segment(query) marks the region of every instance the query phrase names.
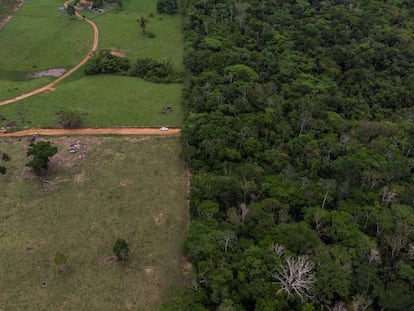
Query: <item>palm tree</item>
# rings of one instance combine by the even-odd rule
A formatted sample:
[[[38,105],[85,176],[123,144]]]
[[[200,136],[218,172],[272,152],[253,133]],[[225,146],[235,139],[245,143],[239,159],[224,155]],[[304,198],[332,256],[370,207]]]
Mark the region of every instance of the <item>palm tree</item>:
[[[145,33],[146,26],[149,21],[145,17],[141,16],[138,20],[137,18],[137,21],[139,24],[142,30],[142,33],[145,34],[146,32]]]

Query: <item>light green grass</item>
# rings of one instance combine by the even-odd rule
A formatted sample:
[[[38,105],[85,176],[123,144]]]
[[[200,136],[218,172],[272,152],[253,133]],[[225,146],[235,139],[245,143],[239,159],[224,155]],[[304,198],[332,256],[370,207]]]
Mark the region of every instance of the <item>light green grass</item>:
[[[56,127],[56,112],[66,108],[80,111],[83,115],[83,127],[130,126],[160,126],[181,127],[183,115],[181,101],[182,84],[155,84],[136,78],[101,75],[97,76],[84,76],[82,67],[76,74],[59,83],[54,92],[34,96],[20,102],[0,107],[0,114],[6,117],[7,121],[0,122],[0,126],[4,126],[11,121],[16,121],[19,127]],[[99,28],[100,41],[99,48],[108,48],[125,52],[133,62],[139,57],[151,57],[161,60],[170,59],[178,69],[182,69],[183,45],[181,30],[182,17],[178,15],[171,16],[156,14],[156,1],[152,0],[135,1],[125,0],[124,7],[120,10],[108,7],[103,15],[91,15]],[[55,1],[50,3],[45,0],[29,0],[18,12],[19,14],[8,27],[0,31],[0,43],[2,35],[11,42],[10,46],[4,45],[4,51],[0,55],[17,54],[3,63],[6,70],[32,70],[30,64],[51,61],[40,57],[39,50],[25,51],[22,45],[26,39],[13,39],[11,30],[27,27],[27,18],[50,20],[55,23],[61,23],[63,19],[70,27],[72,35],[68,36],[67,40],[73,40],[75,50],[80,50],[77,46],[77,33],[83,38],[85,34],[92,40],[92,32],[89,25],[62,15],[56,10],[61,2]],[[30,89],[42,85],[35,80],[18,82],[0,79],[0,100],[11,98]],[[157,37],[151,39],[143,36],[136,21],[141,16],[147,16],[153,12],[155,17],[147,17],[150,21],[146,30],[156,33]],[[44,37],[56,38],[58,35],[51,34],[47,27],[40,26],[31,30],[36,35],[27,39],[33,45]],[[56,57],[52,67],[65,67],[70,62],[65,60],[60,66]],[[165,106],[171,106],[175,112],[168,114],[160,113]],[[77,25],[84,25],[87,29],[82,29]],[[51,40],[46,40],[46,44],[51,44]],[[50,58],[45,52],[44,58]],[[66,49],[71,52],[72,47]],[[18,61],[21,57],[25,61]],[[68,26],[62,26],[64,30]],[[0,70],[2,65],[0,60]]]
[[[106,48],[120,50],[126,53],[127,57],[134,61],[139,57],[147,57],[159,60],[171,60],[174,65],[179,69],[183,70],[183,39],[181,30],[182,26],[182,17],[178,14],[174,15],[158,14],[156,10],[156,0],[144,0],[138,1],[126,0],[122,9],[110,11],[109,13],[98,16],[93,19],[100,29],[100,41],[99,48]],[[149,38],[142,34],[141,29],[137,21],[140,16],[146,17],[149,22],[146,27],[146,30],[155,34],[156,38]],[[154,17],[149,17],[149,13],[153,13]]]
[[[43,78],[35,79],[27,81],[24,83],[16,81],[5,80],[3,81],[0,80],[0,99],[12,98],[26,92],[42,86],[52,81],[55,78],[49,77],[45,77]]]
[[[89,25],[76,18],[70,17],[66,14],[61,13],[58,8],[63,5],[63,1],[37,0],[28,0],[14,15],[12,19],[0,32],[0,70],[14,70],[29,71],[46,69],[58,67],[69,68],[75,65],[84,57],[91,46],[93,38],[93,30]]]
[[[0,175],[0,195],[1,199],[0,224],[0,309],[8,310],[157,310],[162,299],[168,298],[171,288],[182,285],[183,277],[180,266],[182,257],[181,250],[186,229],[186,207],[183,163],[178,158],[180,146],[178,138],[130,138],[62,137],[49,139],[59,147],[59,153],[51,160],[49,180],[56,184],[56,188],[44,189],[38,180],[24,167],[27,144],[26,140],[9,139],[0,141],[0,150],[7,152],[13,159],[9,162],[0,161],[8,167],[7,175]],[[130,243],[130,261],[124,269],[110,259],[113,244],[117,238],[124,238]],[[63,253],[68,257],[68,268],[66,274],[56,275],[52,259],[57,251]],[[70,154],[67,149],[70,144],[79,140],[86,145],[86,158],[79,158],[79,154]]]
[[[33,127],[57,127],[56,112],[66,109],[82,112],[83,127],[135,126],[163,126],[178,127],[182,124],[181,85],[177,84],[156,84],[132,77],[123,77],[107,75],[101,76],[89,76],[67,81],[52,92],[37,95],[16,103],[0,107],[0,114],[8,119],[0,122],[0,126],[4,126],[12,120],[16,121],[19,128],[26,126]],[[173,107],[173,112],[166,114],[161,113],[164,106],[169,106]]]

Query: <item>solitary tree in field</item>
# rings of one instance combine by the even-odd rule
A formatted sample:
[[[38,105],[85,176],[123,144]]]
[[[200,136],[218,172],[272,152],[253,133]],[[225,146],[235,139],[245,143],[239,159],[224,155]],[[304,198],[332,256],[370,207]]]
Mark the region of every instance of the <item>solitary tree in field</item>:
[[[143,34],[147,33],[146,32],[146,27],[149,21],[145,17],[141,16],[137,21],[139,24]]]
[[[81,115],[79,112],[75,111],[71,111],[67,110],[69,111],[62,111],[59,115],[58,119],[58,123],[64,128],[78,128],[81,126],[82,122]]]
[[[74,16],[76,12],[76,10],[73,4],[69,4],[66,9],[66,11],[70,16]]]
[[[57,252],[54,257],[53,259],[53,263],[55,267],[56,275],[60,272],[64,273],[66,268],[67,258],[67,256],[62,253],[58,252]]]
[[[122,263],[124,263],[128,260],[129,252],[129,244],[123,239],[117,239],[113,247],[113,252],[117,258],[118,261]]]
[[[32,160],[25,165],[32,168],[36,175],[41,176],[39,177],[46,175],[48,168],[49,159],[57,153],[57,147],[52,145],[50,142],[41,141],[35,144],[31,143],[26,156],[32,156]]]

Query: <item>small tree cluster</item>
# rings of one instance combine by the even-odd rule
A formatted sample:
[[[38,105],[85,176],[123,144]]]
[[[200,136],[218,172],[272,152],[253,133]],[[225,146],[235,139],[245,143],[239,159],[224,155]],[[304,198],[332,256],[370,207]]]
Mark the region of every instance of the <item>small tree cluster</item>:
[[[117,239],[113,247],[113,252],[119,262],[124,263],[128,260],[129,254],[129,244],[123,239]]]
[[[48,164],[51,157],[57,153],[57,147],[53,146],[50,142],[41,141],[35,144],[31,143],[28,151],[26,156],[32,156],[32,160],[25,165],[32,168],[36,175],[41,176],[46,175],[48,168]]]
[[[2,160],[6,162],[10,161],[10,157],[7,153],[3,152],[2,156]],[[4,165],[0,165],[0,174],[6,174],[7,169]]]
[[[141,58],[137,60],[134,69],[133,74],[141,78],[154,82],[160,82],[164,83],[169,82],[179,82],[181,78],[179,73],[174,70],[173,66],[170,61],[161,62],[148,58]]]
[[[177,13],[178,9],[178,4],[177,0],[158,0],[157,3],[157,11],[160,13],[173,14]]]
[[[69,14],[67,15],[74,16],[76,14],[76,10],[74,5],[73,4],[69,4],[68,6],[67,4],[66,11]]]
[[[100,74],[109,73],[116,73],[120,74],[124,73],[128,71],[130,67],[130,63],[128,59],[112,55],[110,50],[105,49],[99,51],[94,57],[89,60],[85,67],[85,73],[88,75]]]
[[[64,128],[71,128],[71,129],[80,127],[82,123],[81,115],[79,112],[75,111],[63,111],[59,113],[58,120],[59,125],[63,127]]]

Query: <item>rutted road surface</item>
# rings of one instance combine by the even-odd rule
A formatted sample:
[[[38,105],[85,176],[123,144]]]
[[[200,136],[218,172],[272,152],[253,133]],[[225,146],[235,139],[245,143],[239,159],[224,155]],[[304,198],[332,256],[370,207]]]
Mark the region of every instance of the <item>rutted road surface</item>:
[[[140,135],[163,136],[180,136],[181,132],[181,129],[175,128],[170,128],[166,131],[161,131],[160,128],[83,128],[81,129],[30,129],[9,133],[0,133],[0,137],[17,137],[37,135],[54,136],[77,135]]]

